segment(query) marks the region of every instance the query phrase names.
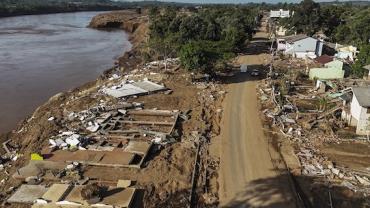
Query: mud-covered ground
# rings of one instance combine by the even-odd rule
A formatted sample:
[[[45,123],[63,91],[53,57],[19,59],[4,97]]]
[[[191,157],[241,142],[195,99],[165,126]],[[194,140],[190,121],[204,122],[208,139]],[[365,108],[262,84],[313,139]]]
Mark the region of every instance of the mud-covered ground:
[[[206,144],[210,142],[212,137],[219,134],[219,122],[222,112],[220,108],[223,97],[223,85],[211,82],[207,83],[194,81],[188,72],[178,67],[165,71],[160,67],[153,71],[142,71],[143,64],[138,48],[145,38],[147,26],[145,21],[136,26],[131,36],[134,45],[133,50],[121,57],[119,65],[113,69],[108,70],[96,80],[87,83],[82,86],[67,92],[62,92],[50,98],[46,103],[42,105],[30,116],[20,123],[13,131],[1,136],[1,142],[9,140],[8,147],[16,152],[17,160],[8,162],[0,173],[0,184],[1,200],[4,204],[6,199],[23,183],[12,178],[17,169],[29,163],[31,153],[38,152],[49,144],[49,139],[60,131],[65,129],[65,117],[71,112],[77,112],[88,109],[103,103],[107,106],[117,103],[118,99],[103,94],[98,92],[101,87],[112,82],[109,78],[114,74],[119,74],[120,78],[113,82],[118,82],[124,75],[135,74],[141,79],[146,78],[163,84],[173,92],[169,94],[158,93],[130,98],[124,101],[131,102],[139,102],[143,104],[145,109],[179,110],[188,113],[189,119],[185,120],[179,119],[176,127],[178,134],[177,142],[160,147],[156,146],[152,149],[141,169],[85,167],[82,175],[102,181],[115,182],[119,179],[127,179],[135,181],[134,186],[139,189],[135,202],[135,207],[186,207],[190,202],[194,164],[197,148],[195,142],[191,136],[192,132],[196,131],[205,136],[207,140]],[[213,173],[217,166],[217,158],[209,157],[207,145],[203,145],[200,160],[202,164],[216,164],[211,167],[205,166],[200,167],[197,176],[197,181],[195,203],[206,204],[215,204],[218,200],[214,200],[217,195],[217,182],[207,188],[207,194],[204,194],[204,184],[209,184],[217,175]],[[5,153],[5,149],[1,148],[1,153]],[[16,207],[24,205],[11,205]],[[52,121],[47,119],[54,117]]]

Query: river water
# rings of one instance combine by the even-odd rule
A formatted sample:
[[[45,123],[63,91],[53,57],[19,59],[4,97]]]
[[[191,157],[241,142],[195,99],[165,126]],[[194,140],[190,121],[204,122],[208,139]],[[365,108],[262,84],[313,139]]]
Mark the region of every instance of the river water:
[[[5,18],[0,18],[0,132],[3,133],[14,128],[19,121],[32,113],[38,106],[47,101],[49,97],[59,92],[68,90],[81,85],[96,78],[105,70],[113,66],[115,59],[131,48],[127,34],[122,31],[101,31],[85,27],[98,12],[78,12],[57,14],[24,16]]]

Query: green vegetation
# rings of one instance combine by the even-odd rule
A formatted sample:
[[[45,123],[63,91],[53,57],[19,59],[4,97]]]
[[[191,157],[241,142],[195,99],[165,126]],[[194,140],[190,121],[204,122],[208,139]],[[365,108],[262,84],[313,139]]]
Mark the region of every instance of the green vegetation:
[[[294,11],[294,15],[290,18],[283,19],[280,23],[290,30],[291,32],[304,33],[310,35],[312,35],[320,31],[324,33],[333,42],[338,42],[348,44],[362,44],[367,43],[370,36],[370,7],[352,6],[351,4],[329,5],[321,5],[311,0],[303,0],[301,3],[287,6],[287,9]]]
[[[155,5],[166,5],[187,6],[187,4],[175,3],[168,3],[153,1],[136,1],[138,2],[130,1],[123,1],[101,0],[0,0],[0,17],[13,16],[17,15],[38,14],[54,13],[63,12],[88,11],[113,10],[122,9],[128,9],[140,7],[147,7]]]
[[[169,57],[180,57],[181,62],[184,67],[189,70],[201,70],[211,72],[218,70],[220,66],[223,66],[228,59],[235,55],[235,53],[243,49],[247,40],[251,39],[256,23],[256,18],[259,12],[256,8],[237,6],[209,6],[195,11],[185,10],[180,11],[173,7],[168,7],[164,9],[152,8],[149,13],[151,23],[150,26],[149,52],[151,57],[158,59],[165,59]]]
[[[30,14],[39,14],[48,13],[65,12],[82,11],[93,10],[111,10],[123,8],[125,4],[113,2],[109,0],[48,0],[0,0],[0,17],[19,15]]]
[[[367,72],[362,67],[369,64],[370,56],[369,52],[370,42],[370,6],[356,6],[352,3],[330,4],[320,4],[310,0],[303,0],[301,3],[293,5],[294,4],[285,5],[287,9],[294,11],[294,15],[290,18],[284,19],[279,23],[290,29],[290,32],[304,33],[311,36],[317,32],[323,32],[328,37],[330,42],[336,42],[342,44],[350,44],[356,46],[361,50],[357,60],[352,67],[352,76],[361,77]]]
[[[365,69],[363,67],[370,64],[370,44],[364,44],[360,49],[360,53],[358,54],[357,59],[353,65],[352,66],[352,74],[355,76],[360,78],[364,76],[368,71]]]

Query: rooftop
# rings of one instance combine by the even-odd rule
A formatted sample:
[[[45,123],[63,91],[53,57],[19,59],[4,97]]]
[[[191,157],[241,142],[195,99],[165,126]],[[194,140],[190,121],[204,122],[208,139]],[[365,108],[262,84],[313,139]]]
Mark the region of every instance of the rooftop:
[[[370,87],[353,87],[352,90],[358,101],[360,105],[360,106],[365,107],[370,107]]]
[[[320,56],[316,58],[315,57],[315,61],[319,62],[317,63],[325,64],[330,62],[333,61],[333,57],[331,56],[329,56],[325,54],[325,55]]]
[[[295,35],[282,37],[282,39],[284,39],[288,42],[294,42],[310,37],[304,34],[297,34],[299,35]]]

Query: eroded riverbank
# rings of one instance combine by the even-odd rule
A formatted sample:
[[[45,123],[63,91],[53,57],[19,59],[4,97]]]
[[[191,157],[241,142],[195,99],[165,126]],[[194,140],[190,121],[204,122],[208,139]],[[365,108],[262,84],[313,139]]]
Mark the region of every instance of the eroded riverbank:
[[[131,45],[128,34],[121,30],[109,31],[104,31],[87,28],[90,20],[100,12],[80,12],[78,13],[66,13],[46,15],[36,15],[4,18],[0,19],[0,64],[0,132],[3,133],[15,128],[16,123],[23,119],[54,94],[74,88],[97,78],[103,71],[113,66],[115,60],[131,49]]]

